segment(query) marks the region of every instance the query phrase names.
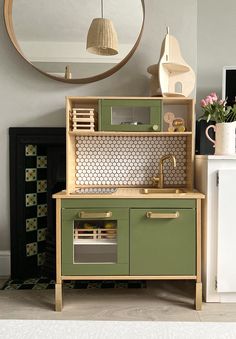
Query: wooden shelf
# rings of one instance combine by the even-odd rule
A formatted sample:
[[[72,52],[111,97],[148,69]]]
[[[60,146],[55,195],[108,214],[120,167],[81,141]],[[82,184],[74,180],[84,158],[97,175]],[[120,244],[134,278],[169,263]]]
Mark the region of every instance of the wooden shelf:
[[[190,71],[190,67],[189,67],[185,65],[176,63],[168,62],[169,63],[164,63],[162,64],[164,68],[165,68],[171,73],[181,73]]]
[[[69,135],[82,136],[177,136],[183,136],[192,135],[192,132],[127,132],[107,131],[97,131],[93,132],[85,131],[69,131]]]

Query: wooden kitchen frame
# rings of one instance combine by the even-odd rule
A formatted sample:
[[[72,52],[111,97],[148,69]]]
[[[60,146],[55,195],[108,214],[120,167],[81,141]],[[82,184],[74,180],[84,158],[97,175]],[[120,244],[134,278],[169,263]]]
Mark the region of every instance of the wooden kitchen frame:
[[[194,190],[194,166],[195,132],[194,100],[189,98],[123,97],[66,97],[66,103],[67,167],[66,190],[53,195],[56,200],[56,278],[55,292],[56,311],[62,311],[62,285],[65,280],[181,280],[191,280],[196,282],[195,305],[196,311],[202,308],[201,252],[201,199],[204,199],[204,195]],[[95,187],[90,185],[76,185],[76,158],[81,156],[76,147],[76,138],[81,136],[86,137],[98,137],[101,142],[103,137],[114,136],[118,138],[136,136],[140,138],[149,136],[167,138],[177,138],[185,140],[186,172],[186,183],[181,192],[169,193],[153,193],[145,195],[140,188],[129,185],[116,185],[116,192],[109,194],[78,194],[77,189],[83,187]],[[104,262],[90,264],[75,261],[74,253],[71,249],[74,243],[72,229],[74,215],[78,215],[81,211],[101,208],[105,211],[111,207],[119,209],[122,215],[122,209],[129,210],[129,224],[126,223],[128,239],[126,239],[127,253],[124,266],[124,256],[116,262],[110,262],[111,266],[104,268]],[[121,126],[121,131],[101,130],[102,100],[108,100],[109,103],[122,101],[122,106],[127,99],[129,103],[138,100],[146,106],[153,107],[152,103],[158,102],[156,107],[160,107],[155,114],[161,114],[160,130],[156,131],[150,125],[150,130],[142,131],[136,130],[134,125],[129,132]],[[132,238],[137,239],[142,250],[145,243],[140,242],[136,232],[147,225],[151,227],[156,224],[160,226],[151,229],[155,234],[154,239],[161,241],[157,232],[164,232],[163,240],[167,241],[163,256],[172,256],[173,260],[169,260],[170,264],[168,270],[162,262],[158,270],[158,263],[153,271],[149,261],[150,255],[146,257],[146,262],[149,263],[150,271],[142,270],[141,266],[132,261],[138,251],[132,244]],[[74,129],[72,119],[73,109],[90,109],[94,114],[94,131],[88,130],[83,131]],[[173,109],[176,117],[182,117],[185,122],[186,130],[182,132],[168,132],[168,126],[164,124],[163,115]],[[163,213],[159,220],[151,220],[149,225],[147,219],[150,212],[156,215]],[[166,231],[171,232],[171,224],[176,226],[172,228],[174,236],[170,245]],[[157,251],[152,238],[147,238],[145,244],[150,243],[153,251]],[[65,221],[64,215],[66,210],[71,217]],[[162,257],[159,252],[159,263]],[[104,185],[96,185],[96,187],[104,187]],[[108,113],[106,107],[106,119]],[[125,239],[124,234],[120,238]],[[133,225],[131,216],[133,214]],[[171,148],[167,151],[171,153]],[[142,253],[146,253],[145,249]]]

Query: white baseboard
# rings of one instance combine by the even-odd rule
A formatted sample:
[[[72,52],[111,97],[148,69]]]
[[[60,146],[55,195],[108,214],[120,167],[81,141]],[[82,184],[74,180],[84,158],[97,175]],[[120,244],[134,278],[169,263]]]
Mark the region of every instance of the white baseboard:
[[[223,303],[235,303],[236,301],[236,293],[219,293],[220,295],[220,302]]]
[[[0,251],[0,276],[10,276],[10,251]]]

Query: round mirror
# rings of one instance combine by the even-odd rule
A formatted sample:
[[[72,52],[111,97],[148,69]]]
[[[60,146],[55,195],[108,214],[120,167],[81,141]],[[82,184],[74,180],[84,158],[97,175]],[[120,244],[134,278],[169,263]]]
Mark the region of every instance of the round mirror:
[[[32,65],[37,70],[53,79],[70,83],[87,83],[99,80],[107,77],[119,70],[130,58],[133,54],[139,43],[143,29],[144,21],[144,0],[91,0],[87,1],[81,0],[5,0],[4,5],[4,12],[6,28],[10,38],[15,47],[22,57]],[[91,41],[87,41],[89,30],[91,39],[91,23],[95,18],[99,18],[97,21],[101,22],[103,17],[112,24],[112,29],[116,30],[116,47],[113,55],[103,55],[106,53],[94,54],[95,48],[88,48],[89,43],[91,46]],[[92,39],[99,34],[107,34],[109,39],[111,33],[105,24],[104,28],[99,27],[94,29]],[[100,40],[104,40],[104,37],[99,36]],[[103,28],[105,33],[102,32]]]

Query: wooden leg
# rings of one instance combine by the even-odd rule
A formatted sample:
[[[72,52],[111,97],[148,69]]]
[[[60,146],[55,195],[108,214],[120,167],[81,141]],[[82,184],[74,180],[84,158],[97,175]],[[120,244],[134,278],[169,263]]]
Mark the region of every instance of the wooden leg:
[[[202,309],[202,283],[200,282],[196,282],[196,288],[195,303],[195,309],[199,311]]]
[[[62,311],[62,283],[56,283],[55,286],[55,311],[59,312]]]

